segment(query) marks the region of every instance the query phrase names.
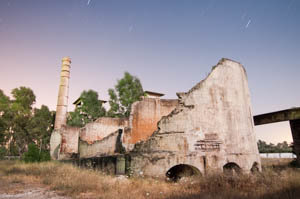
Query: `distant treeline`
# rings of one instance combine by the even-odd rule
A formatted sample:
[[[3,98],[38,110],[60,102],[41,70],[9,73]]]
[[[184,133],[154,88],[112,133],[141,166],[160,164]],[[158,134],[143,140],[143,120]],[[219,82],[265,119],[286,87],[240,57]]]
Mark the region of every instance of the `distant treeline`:
[[[293,152],[293,144],[290,144],[290,145],[285,141],[276,145],[272,143],[268,144],[264,141],[258,140],[257,145],[258,145],[258,149],[260,153],[289,153]]]

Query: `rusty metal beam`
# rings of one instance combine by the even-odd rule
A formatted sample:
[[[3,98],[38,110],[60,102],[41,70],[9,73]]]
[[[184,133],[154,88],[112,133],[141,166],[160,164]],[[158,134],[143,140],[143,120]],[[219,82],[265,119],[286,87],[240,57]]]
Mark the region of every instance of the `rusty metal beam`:
[[[280,111],[269,113],[253,116],[255,125],[259,125],[273,123],[285,121],[295,120],[300,119],[300,107],[295,108],[289,109],[288,109]]]

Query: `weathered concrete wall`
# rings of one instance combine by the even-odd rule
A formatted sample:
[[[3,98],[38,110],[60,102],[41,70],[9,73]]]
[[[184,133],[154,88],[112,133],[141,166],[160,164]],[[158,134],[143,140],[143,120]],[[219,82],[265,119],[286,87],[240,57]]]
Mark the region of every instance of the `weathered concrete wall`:
[[[76,157],[78,152],[78,140],[79,132],[80,128],[78,127],[63,126],[59,129],[56,129],[51,135],[50,144],[51,148],[50,152],[52,159],[58,160],[62,160],[64,159],[66,160],[71,159]]]
[[[94,157],[98,157],[102,155],[111,155],[117,152],[116,146],[121,145],[126,151],[130,151],[133,147],[136,142],[140,141],[145,140],[153,134],[157,129],[157,123],[163,116],[167,115],[175,108],[178,103],[178,100],[165,100],[157,98],[145,98],[141,101],[135,102],[132,107],[132,111],[128,123],[128,119],[108,118],[100,118],[95,122],[87,124],[80,132],[80,139],[79,148],[80,158]],[[119,139],[123,140],[117,140],[119,134],[116,132],[118,129],[122,129],[122,135],[119,135]],[[124,130],[125,134],[123,135]]]
[[[78,139],[80,127],[75,127],[67,126],[62,128],[61,127],[60,133],[61,131],[62,138],[60,152],[59,159],[69,159],[76,158],[78,153]]]
[[[80,140],[89,143],[87,144],[92,144],[97,141],[101,140],[105,137],[118,130],[118,129],[122,129],[128,126],[128,119],[119,118],[115,118],[101,117],[94,122],[86,124],[80,131]]]
[[[100,140],[93,142],[95,143],[90,144],[84,141],[80,140],[79,143],[79,155],[80,159],[85,158],[106,156],[118,155],[116,154],[121,153],[124,151],[121,141],[122,134],[123,130],[119,128],[119,130],[110,134],[104,138]]]
[[[78,127],[74,127],[68,126],[64,128],[63,127],[62,135],[62,139],[61,152],[68,153],[78,153],[78,140],[79,132],[80,128]]]
[[[123,143],[129,151],[133,146],[136,142],[147,140],[157,129],[157,123],[162,117],[167,115],[171,113],[175,108],[178,104],[178,100],[171,100],[155,98],[145,98],[141,101],[135,102],[132,106],[131,114],[129,118],[129,128],[125,129],[125,133],[123,139]]]
[[[120,118],[114,118],[102,117],[92,123],[88,124],[80,130],[79,140],[79,154],[80,158],[95,157],[106,155],[106,156],[114,154],[116,151],[117,142],[121,144],[121,137],[120,137],[123,132],[123,130],[128,124],[128,119]],[[121,128],[122,132],[118,132]]]
[[[62,134],[61,136],[60,130],[54,130],[51,135],[50,140],[50,153],[51,159],[56,160],[59,158],[61,144],[62,138]]]
[[[178,93],[179,99],[179,106],[170,114],[159,122],[159,129],[152,137],[143,143],[137,144],[134,151],[132,153],[131,168],[136,175],[142,171],[145,175],[165,175],[168,170],[175,165],[184,164],[190,165],[196,167],[203,173],[217,170],[222,171],[224,165],[228,163],[235,163],[244,171],[249,172],[255,162],[260,170],[260,160],[253,128],[253,122],[251,110],[251,106],[246,73],[241,64],[227,59],[222,59],[212,70],[209,76],[194,87],[188,93]]]

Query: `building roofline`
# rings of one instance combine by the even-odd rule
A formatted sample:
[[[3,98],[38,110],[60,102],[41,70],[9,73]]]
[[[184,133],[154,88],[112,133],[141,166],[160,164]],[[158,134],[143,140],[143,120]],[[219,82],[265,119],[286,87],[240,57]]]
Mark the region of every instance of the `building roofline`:
[[[153,95],[162,97],[163,96],[166,94],[150,91],[144,91],[145,94]]]
[[[80,97],[72,103],[75,105],[77,105],[81,103],[81,98]],[[104,100],[97,100],[100,101],[101,103],[105,103],[108,101]]]

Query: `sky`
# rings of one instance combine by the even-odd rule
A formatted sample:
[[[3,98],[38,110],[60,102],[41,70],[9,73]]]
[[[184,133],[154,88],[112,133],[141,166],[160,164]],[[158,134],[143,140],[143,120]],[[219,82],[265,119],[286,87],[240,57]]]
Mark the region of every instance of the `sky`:
[[[93,89],[98,92],[101,99],[108,100],[107,90],[114,87],[118,79],[127,71],[141,80],[144,89],[164,93],[166,98],[176,98],[176,92],[185,92],[208,75],[212,66],[216,65],[221,58],[225,57],[242,63],[247,71],[253,111],[254,115],[300,106],[300,94],[298,86],[300,82],[300,63],[298,59],[300,55],[300,1],[295,0],[163,0],[68,0],[0,0],[0,89],[10,96],[11,89],[23,86],[30,87],[36,95],[36,108],[44,104],[54,111],[56,107],[62,57],[68,56],[72,59],[69,95],[69,111],[74,109],[73,103],[83,90]],[[274,124],[264,125],[255,127],[257,139],[275,143],[285,141],[291,142],[292,138],[288,121]]]

